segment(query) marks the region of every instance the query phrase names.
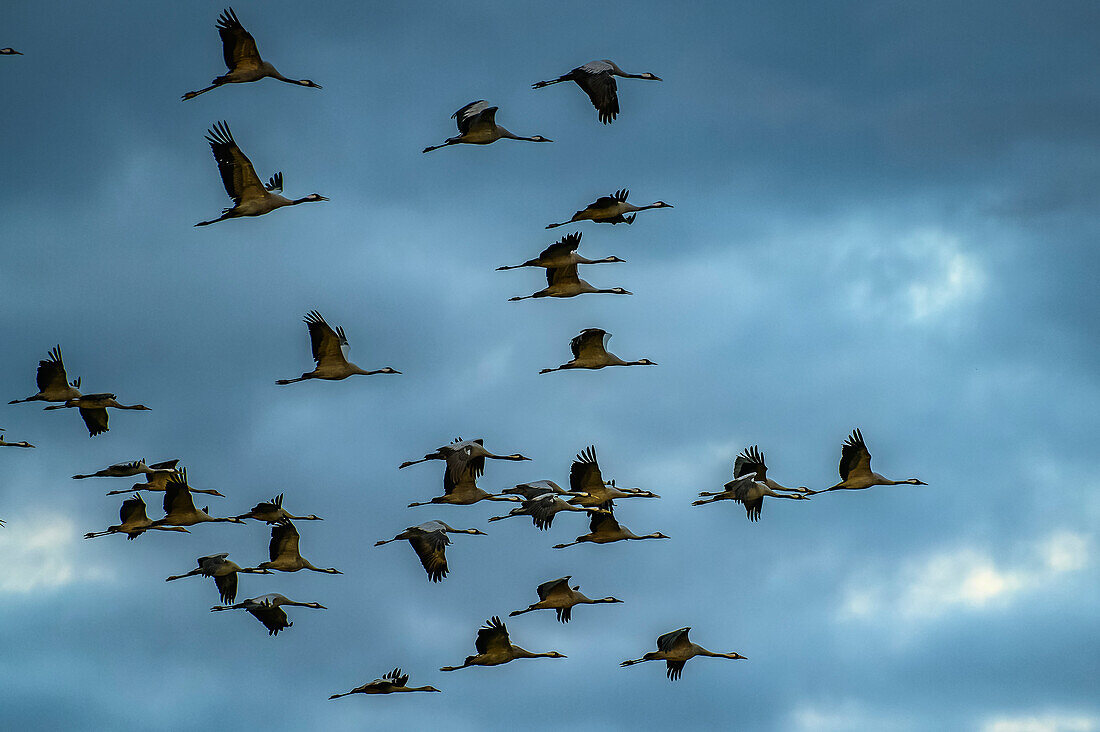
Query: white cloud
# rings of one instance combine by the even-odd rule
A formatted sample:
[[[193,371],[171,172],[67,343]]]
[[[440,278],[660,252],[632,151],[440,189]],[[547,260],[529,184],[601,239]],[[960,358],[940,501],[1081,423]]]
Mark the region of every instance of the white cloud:
[[[885,731],[910,729],[911,725],[900,719],[895,714],[876,714],[854,700],[848,700],[826,707],[804,704],[798,706],[790,715],[789,728],[811,732],[841,732],[872,729]]]
[[[8,518],[6,527],[0,530],[0,556],[5,556],[5,568],[0,577],[0,593],[14,593],[25,594],[36,590],[56,588],[80,581],[101,580],[108,575],[101,570],[87,570],[77,567],[77,546],[81,536],[71,519],[60,515],[41,515],[36,517]]]
[[[905,321],[915,324],[937,322],[954,311],[980,298],[988,283],[982,260],[959,234],[934,227],[911,227],[898,232],[896,222],[883,222],[874,217],[860,216],[841,223],[828,237],[832,242],[834,276],[846,284],[849,307],[856,312],[866,314],[899,313]]]
[[[999,715],[983,721],[980,726],[981,732],[1092,732],[1100,728],[1100,718],[1091,715],[1057,714],[1052,713],[1039,715]]]
[[[934,619],[957,609],[976,611],[1006,605],[1019,595],[1043,588],[1065,574],[1082,570],[1090,563],[1093,549],[1091,537],[1064,530],[1022,547],[1023,558],[1013,564],[997,560],[991,551],[974,547],[963,547],[910,560],[897,570],[853,578],[846,590],[839,613],[843,619],[864,618],[875,616],[900,617],[909,620]]]

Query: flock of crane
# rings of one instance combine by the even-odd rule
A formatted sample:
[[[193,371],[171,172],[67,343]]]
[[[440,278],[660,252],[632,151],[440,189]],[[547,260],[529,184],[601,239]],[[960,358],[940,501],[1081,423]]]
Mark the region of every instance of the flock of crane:
[[[336,575],[339,569],[317,567],[300,554],[300,536],[293,521],[318,521],[318,515],[295,515],[284,509],[282,493],[240,515],[217,517],[195,506],[194,493],[223,497],[220,491],[190,487],[186,470],[175,460],[147,464],[144,459],[114,465],[73,479],[144,477],[128,490],[112,490],[107,495],[133,493],[121,504],[120,523],[84,536],[90,538],[123,533],[130,541],[151,530],[183,532],[200,523],[244,524],[250,520],[270,525],[269,560],[242,568],[224,553],[199,557],[195,569],[165,578],[170,582],[189,577],[213,578],[222,603],[210,611],[246,610],[274,636],[293,625],[284,607],[326,608],[318,602],[300,602],[274,592],[237,602],[238,575],[306,570]],[[515,504],[507,514],[488,518],[490,522],[528,516],[537,530],[549,530],[558,513],[582,513],[589,521],[589,532],[552,548],[562,549],[579,544],[670,538],[659,531],[639,536],[621,524],[615,513],[616,502],[661,496],[639,488],[622,488],[603,477],[593,445],[582,450],[570,466],[567,490],[551,480],[536,480],[492,494],[477,486],[488,460],[530,461],[524,454],[497,455],[487,450],[481,440],[456,439],[417,460],[404,461],[398,469],[434,460],[443,461],[443,493],[408,507],[438,504],[471,505],[486,500]],[[865,489],[876,485],[925,484],[916,478],[894,481],[870,470],[871,455],[858,428],[841,445],[840,482],[821,490],[786,487],[769,478],[764,454],[754,445],[736,456],[733,478],[719,492],[701,492],[695,506],[727,500],[742,504],[750,521],[760,520],[764,497],[804,500],[827,491]],[[329,200],[316,193],[295,200],[282,197],[283,176],[276,172],[265,185],[223,121],[212,125],[207,136],[226,191],[234,203],[217,218],[195,224],[203,226],[233,218],[262,215],[286,206]],[[92,437],[108,431],[108,409],[149,410],[145,405],[123,405],[113,393],[82,394],[80,378],[69,380],[59,345],[37,365],[37,393],[8,403],[47,402],[46,411],[76,407]],[[578,276],[578,265],[624,262],[614,255],[592,260],[578,254],[582,234],[575,232],[548,246],[537,257],[499,270],[535,267],[546,271],[547,287],[512,301],[597,293],[631,295],[624,287],[596,288]],[[226,84],[251,82],[269,78],[320,90],[314,81],[289,79],[260,57],[255,41],[229,8],[216,21],[228,72],[214,79],[208,87],[182,95],[187,101]],[[310,379],[341,380],[354,375],[401,374],[392,367],[366,370],[347,360],[348,341],[342,327],[333,328],[315,309],[305,316],[315,368],[296,378],[276,380],[279,386]],[[590,98],[603,124],[611,123],[620,112],[615,77],[661,81],[654,73],[628,74],[609,60],[589,62],[555,79],[534,83],[535,89],[566,81],[575,82]],[[478,528],[457,528],[433,519],[376,542],[376,546],[407,540],[431,582],[442,582],[448,575],[447,549],[451,534],[486,535]],[[532,652],[512,643],[506,626],[496,615],[476,632],[475,653],[456,666],[442,666],[441,671],[503,664],[520,658],[565,658],[559,651]],[[518,137],[495,122],[497,108],[480,99],[455,112],[459,134],[422,152],[457,144],[489,144],[501,139],[552,142],[543,136]],[[567,624],[576,605],[622,603],[617,597],[589,598],[567,576],[542,582],[536,589],[538,601],[509,614],[514,617],[538,610],[554,610],[559,621]],[[656,651],[621,663],[622,667],[653,660],[666,662],[668,679],[679,679],[687,660],[699,656],[744,660],[740,653],[713,653],[689,640],[687,626],[659,636]],[[571,340],[572,360],[541,372],[655,364],[646,358],[627,362],[606,350],[610,334],[599,328],[586,328]],[[642,207],[629,204],[627,190],[619,190],[574,213],[569,221],[549,224],[546,229],[583,221],[632,224],[639,211],[672,207],[661,200]],[[350,691],[331,695],[331,700],[356,693],[439,692],[432,686],[408,687],[409,677],[398,668]],[[163,518],[149,519],[142,492],[163,492]],[[28,442],[7,442],[0,433],[0,446],[34,448]],[[22,55],[7,47],[0,55]]]

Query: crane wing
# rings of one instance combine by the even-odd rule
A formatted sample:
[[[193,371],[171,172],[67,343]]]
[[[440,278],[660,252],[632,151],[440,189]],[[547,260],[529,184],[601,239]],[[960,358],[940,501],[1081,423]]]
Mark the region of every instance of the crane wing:
[[[394,686],[403,687],[407,684],[409,677],[407,674],[403,674],[400,668],[397,668],[392,671],[384,675],[382,679],[388,682],[392,682]]]
[[[590,533],[597,534],[604,530],[617,531],[622,527],[610,512],[602,511],[590,511],[591,518],[590,523]]]
[[[299,542],[300,536],[291,521],[287,519],[283,519],[276,525],[272,529],[271,539],[269,545],[269,557],[272,562],[276,561],[280,556],[285,555],[296,557],[300,556],[299,551]]]
[[[79,412],[89,432],[90,436],[95,436],[108,431],[108,415],[106,407],[80,407]]]
[[[489,107],[487,101],[483,100],[479,100],[466,105],[458,110],[452,115],[452,119],[456,119],[457,124],[460,134],[466,134],[473,123],[484,121],[491,125],[495,124],[495,113],[498,107]]]
[[[188,486],[186,469],[181,469],[172,475],[167,481],[165,487],[165,495],[163,503],[163,508],[166,514],[177,512],[191,513],[195,510],[193,498]]]
[[[248,612],[260,621],[269,631],[269,635],[277,635],[280,630],[284,630],[292,625],[283,609],[275,605],[255,605],[247,608]]]
[[[509,636],[506,626],[497,616],[493,616],[483,627],[478,630],[475,647],[479,654],[484,654],[492,652],[502,653],[510,651],[511,647]]]
[[[227,193],[235,204],[240,204],[244,198],[262,198],[269,195],[258,176],[252,164],[237,145],[226,122],[220,121],[211,127],[205,138],[210,145]]]
[[[262,63],[254,37],[243,27],[232,8],[227,8],[219,17],[216,25],[223,44],[223,57],[228,70],[259,68]]]
[[[143,499],[136,493],[132,498],[126,499],[122,504],[120,510],[120,520],[122,524],[137,523],[143,523],[148,520],[146,512],[146,505]]]
[[[758,447],[754,445],[740,453],[735,460],[734,473],[734,478],[740,478],[750,474],[755,474],[758,481],[764,482],[766,475],[766,466],[763,453],[759,451]]]
[[[570,469],[570,490],[577,492],[586,492],[593,489],[602,489],[604,485],[601,472],[597,461],[594,446],[590,445],[583,451],[577,455]]]
[[[445,546],[451,542],[443,531],[433,531],[408,539],[432,582],[438,582],[447,576],[448,568],[445,552]]]
[[[675,649],[684,647],[689,643],[688,636],[689,627],[679,629],[660,636],[657,640],[657,646],[659,652],[666,653],[673,652]]]
[[[578,80],[578,84],[587,95],[598,113],[599,120],[604,124],[608,124],[613,121],[619,112],[619,107],[617,97],[617,86],[614,77],[607,71],[587,75]]]
[[[569,590],[568,583],[572,576],[567,576],[557,579],[542,583],[537,588],[537,593],[541,601],[545,600],[562,589]]]
[[[535,527],[541,530],[547,530],[552,524],[554,517],[560,511],[559,504],[565,504],[554,494],[544,494],[536,498],[526,501],[523,506],[527,513],[532,517]]]
[[[230,573],[214,577],[215,584],[219,591],[221,600],[223,604],[234,603],[238,589],[238,575],[236,571]]]
[[[566,257],[578,249],[581,238],[581,233],[577,232],[565,236],[557,242],[549,246],[541,252],[539,258],[552,260]]]
[[[68,386],[67,377],[59,344],[48,352],[49,359],[39,361],[36,377],[36,384],[40,392],[45,392],[51,389],[63,389]]]
[[[154,470],[172,470],[178,465],[179,459],[170,460],[156,463],[149,466],[147,466]]]
[[[867,449],[860,429],[855,429],[842,446],[842,454],[839,466],[839,473],[843,482],[853,473],[867,475],[871,474],[870,462],[871,456]]]
[[[340,337],[324,319],[318,311],[314,310],[308,313],[304,319],[310,335],[313,358],[317,364],[337,362],[344,361]]]
[[[579,279],[577,264],[572,263],[563,266],[546,268],[546,277],[548,286],[561,285],[567,283],[577,283]]]
[[[570,345],[574,358],[588,357],[597,358],[607,353],[606,344],[611,336],[606,331],[596,328],[583,329],[580,334],[572,339]]]

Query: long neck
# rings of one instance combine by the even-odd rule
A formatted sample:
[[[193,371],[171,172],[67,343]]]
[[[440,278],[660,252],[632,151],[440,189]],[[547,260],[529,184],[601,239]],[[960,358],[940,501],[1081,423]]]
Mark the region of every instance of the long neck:
[[[704,649],[696,655],[737,660],[743,657],[736,653],[720,653],[707,651]]]
[[[648,365],[646,361],[642,360],[638,360],[636,361],[625,362],[620,365]]]
[[[518,646],[513,645],[512,648],[514,657],[519,658],[529,658],[552,657],[552,652],[536,653],[531,652]]]
[[[498,125],[497,128],[500,134],[500,137],[505,138],[524,141],[538,141],[533,137],[527,137],[515,135],[506,129]]]
[[[301,563],[303,568],[308,569],[319,572],[334,574],[340,573],[334,568],[319,568],[313,565],[306,559],[302,558]]]

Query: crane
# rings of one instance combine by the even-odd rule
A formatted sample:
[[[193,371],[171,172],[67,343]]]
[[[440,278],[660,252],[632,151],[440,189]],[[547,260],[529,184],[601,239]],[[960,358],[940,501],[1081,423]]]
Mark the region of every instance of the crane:
[[[587,509],[572,505],[553,492],[548,492],[524,500],[521,506],[511,509],[508,515],[491,517],[487,521],[496,521],[518,516],[530,516],[535,527],[541,530],[549,529],[556,514],[563,511],[575,511],[586,512]]]
[[[304,318],[310,336],[312,353],[316,366],[313,371],[304,373],[298,378],[276,380],[276,384],[285,385],[309,379],[342,380],[352,375],[401,374],[390,366],[376,370],[364,370],[346,360],[343,347],[349,345],[342,327],[332,328],[318,311],[312,309]]]
[[[599,121],[609,125],[616,117],[619,112],[615,76],[655,81],[663,81],[653,73],[631,74],[623,71],[611,60],[605,59],[588,62],[555,79],[536,82],[531,88],[536,89],[563,82],[574,81],[587,95],[598,112]]]
[[[462,533],[476,535],[486,535],[478,529],[456,529],[441,521],[433,520],[408,528],[392,539],[375,542],[375,547],[399,540],[407,540],[415,551],[431,582],[440,582],[448,575],[448,566],[445,554],[445,547],[451,543],[446,533]]]
[[[187,469],[179,469],[167,480],[163,505],[166,516],[152,523],[155,525],[188,526],[208,522],[223,522],[243,524],[242,520],[232,517],[216,518],[211,516],[207,513],[208,507],[199,510],[195,507],[189,486],[187,482]]]
[[[793,499],[808,499],[808,489],[804,487],[793,489],[784,487],[767,477],[767,468],[763,454],[756,445],[740,452],[735,461],[734,480],[725,484],[722,492],[700,492],[700,497],[710,497],[692,502],[693,507],[722,500],[733,500],[744,505],[749,520],[755,522],[760,518],[764,496]]]
[[[0,55],[24,55],[23,53],[16,50],[10,47],[0,49]]]
[[[234,562],[227,559],[228,553],[215,554],[197,558],[198,568],[181,575],[167,577],[165,581],[172,581],[192,576],[213,577],[223,603],[233,603],[237,595],[238,583],[237,573],[273,574],[268,569],[242,568]]]
[[[575,497],[569,499],[571,503],[588,508],[601,508],[609,510],[613,508],[615,499],[636,497],[651,498],[661,498],[658,494],[636,488],[620,489],[613,482],[609,484],[604,481],[596,456],[594,445],[590,445],[577,455],[570,468],[570,488]]]
[[[496,666],[521,658],[567,658],[563,654],[553,651],[542,653],[533,653],[511,643],[506,626],[497,616],[493,616],[478,632],[475,642],[476,655],[468,656],[461,666],[449,666],[441,667],[440,671],[451,671],[473,666]]]
[[[487,145],[503,138],[535,142],[554,142],[539,135],[529,137],[517,136],[495,122],[495,117],[498,107],[489,107],[485,100],[479,100],[466,105],[450,116],[456,120],[460,135],[446,139],[442,144],[424,148],[422,152],[426,153],[447,146],[461,143]]]
[[[871,456],[864,441],[861,430],[856,428],[842,446],[842,454],[839,466],[840,482],[828,488],[815,491],[808,491],[808,495],[837,490],[854,490],[865,489],[875,485],[926,485],[928,484],[916,478],[900,480],[892,480],[872,471],[870,466]]]
[[[659,532],[641,536],[635,535],[628,529],[621,526],[610,512],[590,509],[590,533],[580,536],[573,542],[556,545],[552,548],[560,549],[585,542],[602,544],[625,540],[666,539],[671,538]]]
[[[190,533],[187,528],[179,526],[167,526],[155,525],[147,516],[145,503],[139,494],[135,494],[132,498],[125,500],[120,508],[120,525],[109,526],[107,530],[100,532],[91,532],[84,535],[85,539],[98,537],[116,533],[125,533],[129,541],[135,539],[147,530],[158,530]]]
[[[328,201],[329,199],[315,192],[299,199],[289,199],[274,191],[283,191],[283,174],[279,172],[271,176],[267,185],[262,184],[249,158],[240,150],[226,122],[222,121],[213,125],[208,131],[206,137],[218,166],[225,190],[234,203],[232,207],[223,209],[221,216],[216,219],[199,222],[194,226],[204,226],[233,218],[259,216],[283,207],[310,202]]]
[[[144,458],[138,460],[113,464],[92,474],[80,474],[72,476],[73,479],[82,479],[96,477],[130,477],[141,474],[149,475],[159,470],[173,470],[180,461],[176,459],[147,465]]]
[[[106,393],[82,395],[68,400],[62,404],[57,404],[45,407],[44,410],[52,410],[70,408],[78,408],[80,415],[86,426],[92,438],[109,430],[107,408],[129,410],[152,411],[147,407],[141,404],[133,405],[124,405],[117,402],[116,394]]]
[[[549,224],[545,228],[549,229],[575,222],[588,220],[598,223],[608,223],[613,225],[619,223],[633,224],[637,212],[650,209],[661,208],[673,208],[671,204],[660,201],[641,207],[626,202],[630,192],[626,189],[621,189],[608,196],[602,196],[582,210],[575,212],[569,221]]]
[[[666,661],[667,667],[667,675],[670,680],[676,680],[680,678],[686,661],[697,656],[702,656],[740,660],[748,660],[737,652],[723,653],[717,653],[709,651],[690,641],[687,635],[691,627],[686,627],[661,635],[657,640],[658,651],[646,653],[642,658],[623,661],[620,665],[624,667],[647,661],[660,660]]]
[[[515,616],[536,610],[549,609],[554,609],[557,615],[557,619],[564,624],[570,621],[572,608],[579,604],[623,603],[623,601],[613,597],[608,597],[597,599],[590,598],[579,592],[580,586],[569,587],[570,575],[561,578],[542,583],[536,589],[539,601],[522,610],[513,611],[508,615]]]
[[[284,82],[321,90],[321,86],[308,79],[299,80],[286,78],[277,71],[273,65],[261,59],[254,37],[243,27],[232,8],[227,8],[220,15],[216,24],[223,46],[223,56],[228,72],[214,79],[209,86],[203,89],[186,93],[182,96],[181,101],[189,100],[227,83],[243,83],[257,81],[267,77],[274,78]]]
[[[452,461],[457,465],[470,468],[476,471],[479,477],[483,472],[485,459],[493,459],[515,461],[528,461],[532,459],[520,454],[499,455],[489,452],[483,445],[484,439],[464,440],[456,437],[450,444],[439,447],[433,452],[426,455],[421,459],[403,462],[397,469],[402,469],[412,465],[432,460],[446,460],[450,469]]]
[[[328,609],[324,606],[315,602],[300,602],[291,600],[277,592],[262,596],[248,599],[240,603],[224,606],[215,606],[211,608],[211,612],[238,609],[244,609],[263,624],[268,630],[270,636],[276,636],[280,631],[293,626],[281,606],[297,606],[318,609]]]
[[[269,501],[260,502],[247,513],[237,516],[240,520],[249,518],[273,524],[283,519],[304,520],[323,520],[322,518],[311,514],[306,516],[295,516],[286,511],[282,506],[284,494],[280,493]]]
[[[331,695],[329,699],[334,699],[357,693],[368,694],[387,694],[401,692],[438,692],[442,691],[431,686],[407,687],[409,676],[403,673],[399,667],[377,679],[355,688],[348,692]]]
[[[522,496],[526,500],[534,499],[548,493],[561,496],[576,496],[581,494],[571,491],[564,490],[553,481],[549,480],[542,480],[526,483],[522,483],[502,491],[503,494],[513,494]]]
[[[318,568],[302,557],[299,551],[299,535],[291,520],[283,518],[272,529],[269,550],[270,561],[263,562],[256,567],[260,569],[271,569],[287,572],[295,572],[303,569],[332,574],[343,574],[339,570],[332,568]]]
[[[69,383],[63,361],[60,346],[56,346],[48,352],[48,358],[40,361],[36,373],[37,393],[27,398],[13,400],[8,403],[13,404],[32,401],[63,402],[82,396],[78,388],[80,384],[80,377]]]
[[[602,329],[596,328],[586,328],[570,341],[570,347],[574,358],[570,361],[555,368],[548,368],[540,370],[540,374],[569,369],[598,369],[611,366],[657,365],[657,364],[646,358],[635,361],[624,361],[606,350],[606,345],[611,335]]]
[[[116,490],[107,492],[106,495],[113,495],[125,493],[132,491],[142,491],[165,492],[168,488],[169,481],[179,474],[179,469],[167,466],[178,461],[169,461],[169,463],[163,463],[152,466],[150,471],[146,473],[146,483],[134,483],[129,490]],[[198,493],[220,497],[226,497],[215,489],[201,489],[187,485],[188,491],[193,494]]]
[[[612,294],[629,295],[634,294],[622,287],[604,288],[597,288],[578,276],[578,264],[569,264],[559,267],[546,268],[547,287],[539,291],[527,296],[509,298],[509,302],[549,297],[564,298],[572,297],[583,294]]]
[[[621,263],[626,261],[616,256],[609,256],[601,259],[593,260],[585,258],[577,253],[582,235],[580,231],[565,236],[557,242],[547,247],[535,258],[516,265],[508,265],[497,267],[497,271],[509,270],[526,267],[554,268],[575,264]]]

